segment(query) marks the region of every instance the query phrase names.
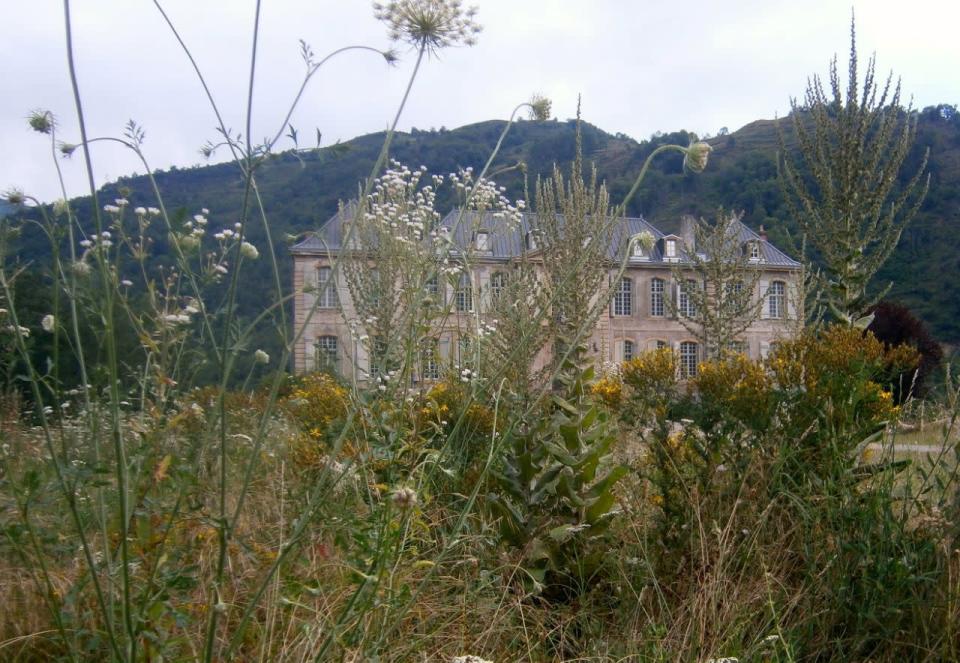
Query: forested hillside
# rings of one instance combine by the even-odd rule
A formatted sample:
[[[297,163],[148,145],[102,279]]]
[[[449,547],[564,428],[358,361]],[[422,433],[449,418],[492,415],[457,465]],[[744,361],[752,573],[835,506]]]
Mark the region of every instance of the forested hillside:
[[[920,111],[918,138],[903,174],[912,173],[927,147],[930,151],[931,189],[920,213],[904,233],[896,253],[879,275],[879,281],[895,283],[890,297],[904,302],[931,325],[940,341],[960,342],[960,301],[950,284],[960,281],[960,117],[954,107],[941,105]],[[775,121],[757,120],[736,131],[708,139],[714,149],[708,168],[699,176],[682,171],[682,155],[669,153],[658,160],[628,212],[643,215],[654,223],[686,212],[711,218],[718,206],[742,211],[749,226],[765,225],[773,241],[792,253],[789,234],[796,229],[786,211],[777,178],[776,159],[778,141]],[[284,287],[288,285],[291,263],[286,257],[291,234],[299,236],[321,226],[343,200],[355,195],[358,183],[367,176],[384,138],[382,132],[321,149],[282,152],[272,156],[257,174],[257,183],[269,216],[270,231],[279,251]],[[202,208],[209,208],[211,228],[232,226],[240,214],[242,181],[237,167],[230,163],[184,169],[174,168],[156,175],[167,206],[185,220]],[[479,171],[503,130],[503,121],[488,121],[451,130],[414,131],[397,135],[390,156],[410,166],[426,165],[432,172],[446,174],[470,165]],[[566,170],[574,151],[575,129],[572,121],[519,122],[511,129],[493,171],[524,162],[531,190],[538,174],[548,174],[555,162]],[[611,191],[613,203],[622,199],[647,155],[662,143],[687,143],[692,136],[685,131],[656,135],[639,142],[622,134],[612,135],[586,123],[583,130],[584,150]],[[254,262],[242,292],[241,310],[258,310],[273,294],[268,260]],[[123,193],[135,206],[157,204],[145,176],[123,178],[103,189],[103,200],[109,201]],[[46,240],[25,228],[18,252],[23,263],[47,252]],[[516,167],[496,177],[512,198],[524,198],[524,174]],[[154,254],[162,262],[167,250],[165,233],[156,228]],[[251,241],[263,247],[264,227],[259,221],[252,224]],[[89,216],[89,201],[78,201],[81,217]],[[262,339],[268,347],[277,347],[278,339]],[[451,201],[440,196],[440,209],[446,209]]]

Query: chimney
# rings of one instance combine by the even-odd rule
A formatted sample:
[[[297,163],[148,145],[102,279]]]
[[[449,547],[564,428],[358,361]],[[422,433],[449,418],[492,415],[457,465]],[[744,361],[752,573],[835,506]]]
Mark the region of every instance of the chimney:
[[[758,233],[761,240],[765,242],[768,241],[767,233],[766,232],[762,223],[759,227],[759,233]]]
[[[683,241],[685,249],[691,253],[696,252],[696,221],[692,215],[683,215],[681,218],[681,228],[680,235]]]

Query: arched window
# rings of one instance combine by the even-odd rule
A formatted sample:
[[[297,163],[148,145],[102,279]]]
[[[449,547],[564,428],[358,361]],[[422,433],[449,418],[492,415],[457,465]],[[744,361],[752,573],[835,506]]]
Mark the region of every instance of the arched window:
[[[318,307],[324,309],[337,308],[339,304],[337,289],[337,284],[330,267],[319,267],[317,273]]]
[[[627,316],[632,315],[632,288],[633,284],[632,279],[625,277],[621,277],[614,295],[613,312],[615,316]]]
[[[490,290],[492,298],[496,299],[500,297],[506,285],[506,275],[502,272],[494,272],[490,278]]]
[[[460,276],[455,296],[456,306],[457,310],[463,312],[468,312],[473,311],[473,298],[471,278],[469,273],[465,271]]]
[[[654,277],[651,281],[650,296],[650,316],[664,317],[664,295],[665,283],[663,279]]]
[[[786,304],[786,289],[784,281],[772,281],[769,287],[768,294],[768,318],[782,318],[785,316]]]
[[[320,336],[316,342],[315,346],[316,350],[316,369],[328,372],[337,372],[339,367],[339,349],[337,336]]]
[[[635,356],[635,346],[632,340],[623,340],[623,361],[628,361],[632,360]]]
[[[698,351],[698,344],[690,341],[685,341],[680,344],[680,373],[682,380],[697,376]]]

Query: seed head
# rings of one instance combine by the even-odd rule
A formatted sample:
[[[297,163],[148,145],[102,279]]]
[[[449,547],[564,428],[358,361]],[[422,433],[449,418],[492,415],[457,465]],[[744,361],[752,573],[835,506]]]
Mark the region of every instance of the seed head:
[[[61,153],[63,157],[67,158],[71,156],[78,146],[75,144],[64,142],[59,142],[58,148]]]
[[[394,490],[391,496],[391,499],[395,507],[405,510],[415,507],[418,502],[418,498],[416,493],[412,488],[406,487],[401,487]]]
[[[483,28],[475,21],[476,7],[464,8],[459,0],[396,0],[385,4],[373,3],[375,17],[387,25],[390,38],[395,41],[404,41],[417,48],[423,48],[433,53],[443,48],[462,45],[471,46],[476,43],[476,36]]]
[[[259,252],[257,248],[252,244],[245,241],[241,243],[240,250],[241,255],[246,258],[252,260],[256,260],[259,256]]]
[[[4,192],[3,196],[11,205],[18,206],[23,205],[25,201],[25,193],[21,190],[16,188],[12,188]]]
[[[539,94],[534,94],[529,102],[530,108],[530,118],[537,121],[545,121],[549,119],[552,106],[551,100]]]
[[[270,358],[268,353],[261,349],[258,349],[254,354],[254,359],[255,363],[261,364],[265,364],[269,363]]]
[[[701,141],[699,142],[692,142],[686,149],[683,165],[685,169],[695,173],[702,173],[706,167],[709,155],[713,148],[707,143]]]
[[[32,110],[28,117],[28,122],[31,128],[36,131],[43,134],[50,134],[54,127],[54,119],[53,115],[50,111],[42,110]]]

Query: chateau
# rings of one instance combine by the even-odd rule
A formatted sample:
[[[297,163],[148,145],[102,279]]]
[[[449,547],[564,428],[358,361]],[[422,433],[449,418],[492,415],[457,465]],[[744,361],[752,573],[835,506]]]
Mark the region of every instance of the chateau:
[[[629,257],[611,255],[610,278],[615,278],[624,257],[627,267],[616,284],[609,310],[601,316],[587,346],[602,361],[622,362],[649,348],[672,347],[678,355],[682,378],[694,374],[705,350],[676,316],[695,316],[684,288],[694,281],[676,278],[676,272],[692,266],[691,254],[697,250],[692,218],[679,218],[674,227],[655,227],[642,218],[622,218],[614,233],[621,238],[643,236],[647,242],[630,242]],[[291,248],[294,260],[295,329],[304,329],[294,351],[294,370],[301,373],[322,367],[359,381],[366,380],[371,370],[368,349],[351,335],[348,323],[357,317],[342,275],[336,279],[330,264],[346,249],[342,242],[351,207],[333,216],[321,230]],[[457,287],[439,282],[431,285],[450,313],[440,333],[438,360],[459,362],[463,344],[458,330],[476,328],[476,304],[482,312],[484,298],[498,295],[511,266],[522,253],[535,263],[537,256],[535,216],[523,213],[519,227],[507,228],[490,217],[465,219],[456,209],[441,220],[437,231],[451,240],[451,257],[470,254],[469,268],[460,275]],[[739,350],[754,358],[765,357],[773,343],[793,332],[800,314],[796,302],[802,265],[770,243],[762,229],[759,234],[736,220],[733,239],[747,258],[749,267],[760,271],[751,297],[760,309],[758,317],[736,341]],[[436,376],[439,368],[431,362],[420,377],[428,379]],[[549,358],[544,349],[538,362],[541,366]]]

